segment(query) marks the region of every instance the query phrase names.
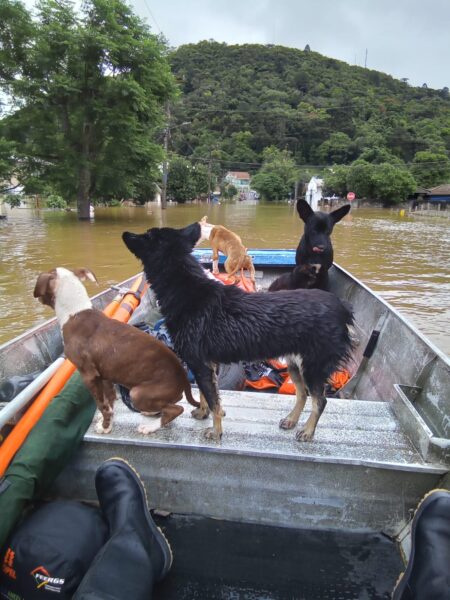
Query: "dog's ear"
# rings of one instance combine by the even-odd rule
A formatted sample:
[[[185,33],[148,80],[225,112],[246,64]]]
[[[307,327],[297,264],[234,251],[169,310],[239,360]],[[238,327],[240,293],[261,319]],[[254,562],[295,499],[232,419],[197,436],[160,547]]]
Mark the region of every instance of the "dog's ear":
[[[40,298],[44,296],[48,292],[50,287],[50,283],[55,280],[57,274],[50,272],[46,272],[40,274],[37,279],[34,290],[33,294],[34,298]]]
[[[332,219],[334,223],[335,224],[341,220],[350,210],[351,206],[350,204],[347,204],[329,213],[329,215]]]
[[[209,217],[205,216],[200,220],[201,225],[202,224],[207,224],[207,218]]]
[[[190,225],[180,230],[181,235],[187,240],[192,247],[194,247],[200,238],[201,234],[201,225],[197,222],[195,222]]]
[[[142,258],[144,250],[145,245],[144,244],[144,234],[135,234],[127,231],[122,233],[122,239],[125,244],[130,251],[132,253],[138,258]]]
[[[52,307],[50,308],[55,308],[55,293],[57,278],[57,274],[55,270],[49,272],[41,273],[38,277],[35,286],[33,294],[34,298],[38,298],[38,299],[42,304]]]
[[[95,275],[90,269],[86,268],[76,268],[78,269],[73,269],[73,273],[82,281],[84,281],[89,280],[98,284],[98,281]]]
[[[308,203],[303,199],[299,199],[297,202],[296,208],[299,215],[302,220],[306,223],[306,222],[314,213],[314,212]]]

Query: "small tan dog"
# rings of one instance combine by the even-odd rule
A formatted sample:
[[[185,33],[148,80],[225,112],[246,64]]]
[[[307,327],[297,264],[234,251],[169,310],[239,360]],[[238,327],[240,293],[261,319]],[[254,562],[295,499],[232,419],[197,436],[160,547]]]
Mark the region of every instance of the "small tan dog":
[[[237,274],[245,269],[249,271],[251,282],[255,288],[255,271],[251,257],[247,253],[247,248],[243,245],[240,237],[235,233],[220,225],[215,225],[207,223],[207,216],[204,216],[199,223],[201,227],[201,235],[198,244],[205,240],[210,242],[213,252],[213,273],[218,275],[219,271],[218,267],[219,251],[227,256],[224,266],[228,276],[231,280],[235,279],[239,281],[240,275]]]

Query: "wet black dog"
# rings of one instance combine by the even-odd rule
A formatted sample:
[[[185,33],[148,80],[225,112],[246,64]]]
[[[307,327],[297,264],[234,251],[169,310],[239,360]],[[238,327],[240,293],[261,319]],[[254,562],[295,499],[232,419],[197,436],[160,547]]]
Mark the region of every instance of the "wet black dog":
[[[321,268],[321,264],[303,264],[295,267],[291,272],[283,274],[273,281],[267,291],[293,290],[298,289],[308,289],[315,288],[319,272]]]
[[[334,225],[338,222],[349,212],[350,208],[349,204],[343,206],[329,213],[319,212],[321,211],[314,212],[305,200],[301,199],[297,201],[297,210],[300,217],[305,223],[304,232],[296,251],[296,265],[316,264],[320,264],[321,267],[318,273],[314,287],[325,290],[328,290],[328,271],[333,263],[333,248],[330,237],[333,230]]]
[[[297,434],[297,440],[311,441],[320,416],[326,404],[324,385],[329,376],[349,357],[351,346],[348,329],[353,320],[351,310],[334,295],[320,290],[299,290],[276,293],[246,293],[235,286],[226,286],[209,278],[191,252],[200,237],[200,224],[194,223],[183,229],[154,228],[143,234],[123,233],[123,240],[129,250],[142,261],[146,275],[157,297],[176,351],[190,367],[201,391],[201,406],[192,413],[196,418],[207,418],[210,408],[213,414],[214,428],[207,430],[207,437],[218,440],[222,434],[222,412],[214,368],[214,364],[257,360],[283,356],[287,356],[289,373],[296,387],[296,404],[290,414],[279,423],[283,429],[295,428],[306,401],[306,385],[312,397],[312,412],[305,425]]]

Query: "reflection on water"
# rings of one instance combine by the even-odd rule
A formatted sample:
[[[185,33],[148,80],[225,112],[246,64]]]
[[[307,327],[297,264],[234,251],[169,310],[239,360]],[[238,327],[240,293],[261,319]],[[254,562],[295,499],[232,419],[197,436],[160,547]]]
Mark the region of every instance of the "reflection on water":
[[[57,266],[88,266],[94,271],[100,281],[100,288],[88,283],[90,295],[137,272],[141,266],[120,241],[123,230],[141,231],[154,226],[183,226],[207,215],[210,222],[224,225],[239,233],[247,247],[295,248],[304,228],[293,205],[242,203],[216,205],[196,204],[172,206],[163,212],[157,205],[135,208],[97,209],[94,223],[78,223],[75,213],[15,209],[9,212],[7,221],[0,221],[0,343],[14,337],[29,327],[51,317],[53,312],[33,299],[34,282],[39,272]],[[390,302],[405,315],[444,352],[450,353],[450,337],[448,330],[450,311],[450,266],[447,253],[450,235],[449,220],[399,216],[399,211],[361,208],[355,210],[335,227],[333,234],[336,261]]]

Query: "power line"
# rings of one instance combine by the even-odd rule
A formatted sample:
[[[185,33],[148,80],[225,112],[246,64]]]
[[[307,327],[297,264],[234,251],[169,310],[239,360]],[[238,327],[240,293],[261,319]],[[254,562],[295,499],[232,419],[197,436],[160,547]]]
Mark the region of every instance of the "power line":
[[[265,163],[249,162],[236,160],[218,159],[214,159],[207,157],[197,157],[190,155],[185,155],[184,158],[191,160],[203,162],[211,162],[225,164],[237,164],[244,165],[248,167],[260,167]],[[336,165],[324,164],[308,164],[295,164],[295,168],[314,169],[332,169],[335,167],[350,167],[353,165],[343,164]],[[416,163],[408,162],[410,163],[396,164],[391,165],[399,168],[412,166],[417,167],[432,165],[449,165],[449,161],[427,161],[429,162]],[[383,164],[377,163],[365,163],[372,167],[383,167]],[[365,164],[360,166],[366,166]]]
[[[163,35],[163,33],[156,19],[153,14],[147,1],[148,0],[144,0],[144,4],[151,18],[155,24],[157,29],[158,29],[159,33]]]
[[[333,111],[346,110],[350,108],[361,109],[361,108],[374,109],[379,109],[381,108],[389,110],[390,106],[380,105],[371,106],[367,104],[369,101],[365,99],[360,99],[361,103],[356,102],[356,101],[350,104],[345,104],[337,106],[315,106],[311,105],[311,109],[304,107],[280,107],[280,109],[267,109],[263,110],[255,109],[241,109],[235,108],[231,109],[209,108],[197,108],[195,107],[183,109],[183,113],[188,113],[195,112],[196,114],[201,113],[248,114],[254,114],[273,115],[282,118],[291,118],[291,115],[280,114],[280,110],[295,111],[306,113],[318,110]]]

